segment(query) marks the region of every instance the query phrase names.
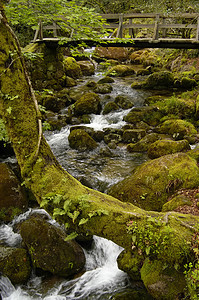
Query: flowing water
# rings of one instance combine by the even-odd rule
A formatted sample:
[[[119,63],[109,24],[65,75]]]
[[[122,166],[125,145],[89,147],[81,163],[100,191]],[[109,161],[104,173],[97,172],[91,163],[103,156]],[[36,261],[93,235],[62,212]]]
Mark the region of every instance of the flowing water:
[[[72,280],[68,280],[54,277],[47,279],[33,274],[28,283],[24,286],[14,287],[7,277],[2,276],[0,279],[0,287],[2,298],[8,300],[35,300],[39,299],[48,300],[75,300],[75,299],[88,300],[93,299],[98,300],[113,299],[114,294],[121,292],[132,287],[127,274],[118,269],[116,260],[122,248],[112,242],[95,236],[91,250],[85,250],[86,260],[86,270],[84,274]],[[68,142],[68,136],[70,132],[70,125],[57,132],[47,132],[45,136],[52,150],[59,161],[64,168],[75,177],[88,183],[94,188],[105,193],[109,187],[122,179],[131,173],[135,167],[148,159],[145,154],[131,154],[126,151],[125,147],[117,147],[115,150],[111,149],[111,156],[102,155],[101,150],[107,147],[102,141],[96,150],[91,152],[79,152],[70,148]],[[105,128],[111,128],[118,129],[125,125],[123,118],[128,112],[128,110],[122,110],[105,115],[92,115],[90,124],[85,125],[97,130],[102,130]],[[25,219],[33,212],[31,208],[25,214],[21,215],[9,224],[0,226],[0,239],[4,244],[12,247],[20,245],[21,241],[21,236],[13,230],[15,225]],[[116,79],[112,85],[113,89],[111,97],[121,94],[131,96],[136,107],[143,105],[146,94],[134,90],[130,88],[131,79],[122,79]],[[102,75],[97,73],[92,79],[98,81]],[[37,213],[46,213],[42,210],[37,210]]]

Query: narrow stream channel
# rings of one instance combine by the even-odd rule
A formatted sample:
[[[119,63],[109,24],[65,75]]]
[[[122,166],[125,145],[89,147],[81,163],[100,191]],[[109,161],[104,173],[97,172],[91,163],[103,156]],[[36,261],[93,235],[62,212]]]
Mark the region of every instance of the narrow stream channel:
[[[130,282],[127,274],[118,269],[116,260],[122,248],[112,242],[95,236],[91,250],[85,250],[86,260],[86,270],[84,274],[72,280],[53,277],[47,280],[33,274],[28,283],[24,286],[14,287],[7,277],[0,277],[0,287],[2,299],[7,300],[68,300],[66,299],[74,300],[78,299],[85,300],[96,300],[115,299],[114,295],[125,290],[134,288]],[[68,142],[68,136],[70,132],[70,125],[58,132],[46,132],[45,136],[53,152],[62,166],[71,174],[78,179],[83,179],[90,183],[93,188],[101,191],[106,192],[109,187],[129,175],[136,166],[141,164],[148,159],[145,154],[133,153],[128,153],[124,147],[117,147],[115,150],[111,149],[112,155],[108,157],[101,154],[101,149],[107,146],[102,141],[96,150],[89,152],[79,152],[70,148]],[[91,123],[86,125],[96,130],[102,130],[105,128],[121,128],[125,123],[122,118],[128,113],[128,110],[123,110],[105,115],[91,115]],[[132,79],[121,79],[114,79],[112,97],[121,94],[131,96],[136,106],[142,106],[147,95],[144,93],[133,90],[130,86]],[[0,226],[0,238],[9,246],[17,246],[21,241],[21,236],[14,232],[13,228],[22,220],[24,220],[33,212],[31,208],[26,214],[21,215],[9,224]],[[91,79],[98,81],[102,76],[102,74],[97,74]],[[38,213],[47,214],[42,210],[37,210]],[[142,297],[139,299],[151,299]],[[132,299],[138,299],[137,297]]]

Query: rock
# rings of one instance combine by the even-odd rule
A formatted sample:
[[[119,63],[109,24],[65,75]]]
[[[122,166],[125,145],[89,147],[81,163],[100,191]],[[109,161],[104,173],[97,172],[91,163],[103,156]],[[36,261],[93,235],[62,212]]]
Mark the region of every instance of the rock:
[[[164,115],[163,114],[157,107],[153,106],[149,106],[147,107],[140,107],[142,108],[137,107],[133,108],[124,118],[124,122],[125,121],[128,123],[134,124],[136,125],[137,123],[142,121],[152,126],[157,126]]]
[[[119,108],[119,107],[115,102],[111,101],[112,102],[107,102],[109,103],[105,104],[103,111],[104,116],[105,115],[113,111],[117,111]]]
[[[133,66],[127,65],[119,65],[112,67],[107,73],[107,75],[117,77],[123,77],[128,76],[135,75],[135,71]]]
[[[54,112],[58,112],[62,109],[66,107],[65,100],[66,99],[60,99],[56,96],[52,95],[44,95],[46,96],[42,96],[41,101],[42,101],[42,105],[47,109],[45,110],[49,110]]]
[[[172,211],[178,208],[178,207],[186,205],[191,206],[192,204],[191,200],[190,199],[190,198],[185,195],[181,194],[175,196],[174,197],[163,205],[162,210],[164,212],[168,211]]]
[[[163,138],[166,135],[162,135],[155,133],[150,133],[145,136],[139,141],[137,143],[133,144],[132,143],[128,144],[127,149],[130,152],[146,152],[151,144],[158,140]]]
[[[117,144],[122,141],[122,136],[120,134],[114,133],[110,133],[104,136],[104,141],[107,145],[108,143],[109,148],[113,149],[115,149],[115,145],[114,148],[111,147],[113,146],[110,146],[110,143],[114,143]]]
[[[66,83],[66,87],[73,87],[77,85],[77,82],[72,78],[68,76],[67,75],[65,79]]]
[[[155,57],[154,52],[152,57],[151,52],[151,50],[147,49],[142,49],[144,50],[140,50],[132,52],[130,56],[129,57],[129,58],[131,62],[131,63],[135,64],[139,64],[150,65],[154,63],[156,58]]]
[[[134,105],[134,103],[130,97],[126,95],[118,95],[117,97],[116,95],[115,102],[120,108],[124,109],[128,109],[133,107]]]
[[[141,277],[144,284],[148,291],[155,299],[164,300],[173,299],[177,299],[179,294],[181,294],[184,290],[186,285],[184,277],[182,273],[178,271],[176,271],[174,267],[170,266],[166,266],[159,260],[150,261],[148,257],[144,262],[144,263],[141,269]]]
[[[167,71],[162,71],[158,72],[155,72],[148,77],[144,85],[145,88],[150,89],[157,89],[172,88],[174,84],[174,76],[171,72]]]
[[[193,124],[187,121],[179,119],[169,119],[171,120],[167,120],[157,127],[155,128],[156,132],[161,133],[167,134],[171,135],[174,139],[179,140],[183,139],[186,136],[192,136],[197,134],[197,130],[195,128]]]
[[[122,201],[134,203],[133,204],[146,210],[150,210],[161,211],[164,204],[167,201],[168,197],[181,188],[190,189],[197,188],[199,183],[199,170],[197,165],[197,161],[193,159],[188,155],[184,153],[175,153],[177,154],[166,155],[161,157],[144,163],[136,169],[134,173],[109,189],[109,194]]]
[[[92,113],[97,114],[99,113],[101,109],[100,98],[97,94],[90,92],[86,93],[80,98],[80,99],[75,102],[74,107],[74,114],[77,116],[86,114],[90,114]]]
[[[0,246],[0,271],[3,275],[8,277],[14,285],[15,284],[24,284],[29,278],[31,274],[31,270],[30,261],[27,251],[24,249],[18,248],[4,247]]]
[[[197,86],[197,83],[195,79],[187,78],[189,77],[185,77],[181,79],[180,86],[182,88],[187,89],[189,89],[187,90],[192,89]]]
[[[14,216],[24,212],[28,205],[28,201],[25,193],[23,187],[22,189],[21,183],[8,165],[4,163],[0,163],[0,221],[8,222],[12,220]]]
[[[80,151],[93,150],[98,146],[97,142],[85,131],[81,129],[77,129],[72,131],[71,132],[68,138],[70,147],[72,148]]]
[[[21,234],[23,241],[27,248],[30,255],[33,266],[37,269],[38,268],[56,275],[68,277],[77,273],[83,269],[85,262],[85,258],[84,253],[80,246],[73,240],[69,241],[65,241],[66,235],[64,231],[59,227],[54,226],[42,218],[37,216],[38,217],[31,217],[25,221],[21,225]]]
[[[108,83],[103,83],[105,84],[100,83],[102,84],[97,84],[95,88],[94,87],[94,91],[95,93],[106,94],[111,93],[112,89],[113,90],[112,86]]]
[[[97,47],[96,46],[94,55],[101,58],[112,59],[122,61],[124,61],[128,59],[128,54],[129,52],[127,48],[125,47]]]
[[[67,125],[66,119],[64,115],[64,118],[60,119],[59,120],[59,116],[51,111],[47,111],[45,114],[45,118],[46,122],[50,125],[50,130],[61,130],[61,128]],[[69,122],[69,119],[68,120]]]
[[[104,77],[97,82],[99,84],[109,83],[113,83],[114,81],[114,79],[112,77],[106,76]]]
[[[188,141],[186,140],[175,141],[168,139],[162,139],[164,140],[160,140],[156,141],[150,145],[149,144],[148,151],[148,157],[152,159],[157,158],[164,155],[180,152],[186,151],[191,149]]]
[[[95,66],[90,61],[86,60],[87,61],[79,61],[78,63],[81,69],[82,75],[87,76],[89,76],[94,75],[95,71]]]
[[[143,138],[146,134],[146,131],[143,129],[126,129],[128,130],[124,130],[123,134],[122,139],[124,143],[129,143],[133,142],[133,143],[137,142]]]
[[[147,69],[141,69],[137,71],[137,76],[144,76],[152,74],[151,73],[150,69],[146,68]]]
[[[73,57],[68,57],[64,59],[63,64],[64,64],[64,68],[66,75],[73,78],[73,79],[80,78],[82,75],[81,67],[80,66]]]
[[[133,281],[139,281],[141,278],[140,271],[143,260],[143,256],[138,254],[139,253],[135,250],[132,252],[128,252],[130,251],[123,250],[120,254],[117,259],[118,267],[120,269],[127,273]]]

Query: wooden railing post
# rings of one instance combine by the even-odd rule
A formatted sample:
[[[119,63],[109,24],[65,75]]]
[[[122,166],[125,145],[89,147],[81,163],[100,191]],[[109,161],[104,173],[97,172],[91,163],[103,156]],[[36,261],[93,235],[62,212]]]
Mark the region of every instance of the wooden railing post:
[[[159,36],[159,15],[157,15],[156,18],[154,26],[154,31],[153,40],[158,40]]]
[[[122,38],[123,36],[123,14],[120,14],[119,17],[119,22],[118,31],[116,37],[118,38]]]
[[[132,36],[134,39],[135,36],[133,28],[129,28],[129,35],[132,39]],[[130,26],[134,23],[132,23],[132,18],[129,18],[129,24]]]
[[[167,29],[165,28],[163,28],[162,35],[163,38],[166,38]],[[167,18],[163,17],[162,24],[165,25],[166,23],[166,19]]]
[[[53,21],[53,36],[56,37],[57,37],[57,25],[55,21]]]
[[[197,19],[197,24],[196,37],[196,41],[199,41],[199,16]]]
[[[36,30],[34,37],[33,42],[36,42],[37,38],[41,40],[43,40],[43,31],[41,19],[38,24],[38,28]]]

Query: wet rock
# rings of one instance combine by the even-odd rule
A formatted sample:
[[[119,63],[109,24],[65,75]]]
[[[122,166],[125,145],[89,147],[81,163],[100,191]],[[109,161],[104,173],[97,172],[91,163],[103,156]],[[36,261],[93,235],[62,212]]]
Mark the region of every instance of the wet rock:
[[[127,149],[130,152],[146,152],[151,144],[160,139],[165,138],[165,135],[161,135],[156,133],[152,133],[148,134],[139,141],[138,142],[134,144],[132,143],[128,144]]]
[[[186,140],[175,141],[168,139],[162,139],[164,140],[159,140],[151,144],[148,148],[148,153],[147,151],[149,158],[153,159],[164,155],[187,151],[191,149],[188,141]]]
[[[116,95],[115,102],[120,108],[124,109],[128,109],[133,107],[134,105],[134,103],[131,98],[126,95],[118,95],[117,97]]]
[[[92,87],[92,88],[96,87],[97,83],[93,80],[89,80],[86,84],[87,87]]]
[[[8,277],[14,285],[15,284],[24,284],[29,278],[31,274],[31,269],[30,260],[27,251],[24,249],[18,248],[4,247],[0,246],[0,271],[3,275]]]
[[[94,74],[95,72],[95,68],[94,64],[90,61],[86,60],[87,61],[79,61],[78,63],[81,69],[82,75],[86,76],[90,76]]]
[[[113,143],[117,144],[122,141],[122,136],[118,134],[114,133],[109,133],[111,134],[108,134],[104,136],[104,142],[109,145],[111,144],[109,143],[115,142]]]
[[[153,106],[148,106],[150,107],[144,107],[140,108],[136,107],[131,110],[124,118],[124,122],[125,121],[129,123],[134,124],[136,125],[137,123],[142,121],[152,126],[157,126],[164,115],[157,107]]]
[[[166,155],[156,159],[147,162],[138,167],[133,174],[115,185],[110,189],[109,194],[123,201],[133,203],[133,204],[146,210],[150,210],[161,211],[162,207],[169,197],[171,195],[178,190],[183,188],[188,189],[192,189],[197,187],[199,183],[199,170],[197,165],[197,161],[191,158],[186,153],[177,153],[170,155]]]
[[[95,88],[94,87],[94,92],[97,93],[102,94],[106,94],[111,93],[112,89],[113,90],[112,86],[108,83],[100,83],[102,84],[97,84]]]
[[[80,99],[75,102],[74,107],[74,114],[77,116],[86,114],[90,114],[92,113],[97,114],[99,113],[101,109],[100,98],[97,94],[91,92],[87,92],[89,93],[84,94]]]
[[[103,112],[104,115],[108,114],[113,111],[117,111],[119,108],[119,107],[115,102],[111,101],[107,103],[106,103],[104,107]]]
[[[0,221],[8,222],[12,220],[13,219],[15,215],[17,215],[21,213],[26,209],[28,205],[28,201],[25,193],[22,187],[21,188],[21,183],[8,165],[4,163],[0,163]]]
[[[63,118],[59,118],[59,116],[55,113],[54,113],[51,111],[47,111],[45,114],[45,118],[46,122],[50,125],[50,130],[61,130],[61,128],[67,125],[66,119],[64,115]]]
[[[117,77],[122,77],[129,76],[137,74],[136,73],[133,66],[129,65],[118,65],[113,67],[108,71],[108,75],[110,76]]]
[[[41,269],[48,272],[62,276],[68,277],[77,273],[84,267],[85,262],[85,258],[83,250],[81,248],[74,240],[70,241],[65,241],[66,235],[64,231],[61,228],[54,226],[41,218],[37,216],[38,217],[32,217],[22,223],[21,228],[21,234],[23,241],[27,248],[30,255],[33,266],[37,269]]]
[[[133,142],[133,143],[137,142],[143,138],[146,134],[146,131],[143,129],[126,129],[128,130],[124,130],[123,134],[122,139],[124,143],[129,143]]]
[[[81,129],[76,129],[71,132],[68,138],[70,147],[72,148],[80,151],[93,150],[98,146],[97,142],[85,131]]]
[[[155,128],[156,132],[161,133],[168,134],[172,136],[175,140],[180,140],[184,138],[186,136],[192,136],[197,134],[197,130],[195,128],[193,124],[187,121],[179,119],[170,119],[172,120],[167,120],[157,127]]]
[[[68,57],[63,60],[63,61],[65,73],[66,75],[74,79],[79,78],[82,76],[82,73],[80,65],[77,63],[75,59],[71,57]]]
[[[65,99],[61,99],[56,96],[52,95],[44,95],[46,96],[42,96],[41,101],[42,101],[42,105],[47,109],[45,110],[49,110],[54,112],[58,112],[62,109],[66,107]]]
[[[114,81],[114,79],[113,78],[109,76],[106,76],[104,77],[97,82],[99,84],[109,83],[113,83]]]
[[[162,262],[157,260],[151,261],[147,258],[144,263],[141,269],[141,277],[145,286],[150,294],[152,296],[156,299],[166,300],[171,299],[177,299],[178,295],[182,293],[183,292],[186,285],[184,277],[182,273],[178,271],[176,271],[174,267],[170,266],[165,267],[163,263]]]
[[[72,78],[68,76],[66,76],[65,80],[66,84],[65,82],[66,87],[73,87],[77,85],[77,82]]]

